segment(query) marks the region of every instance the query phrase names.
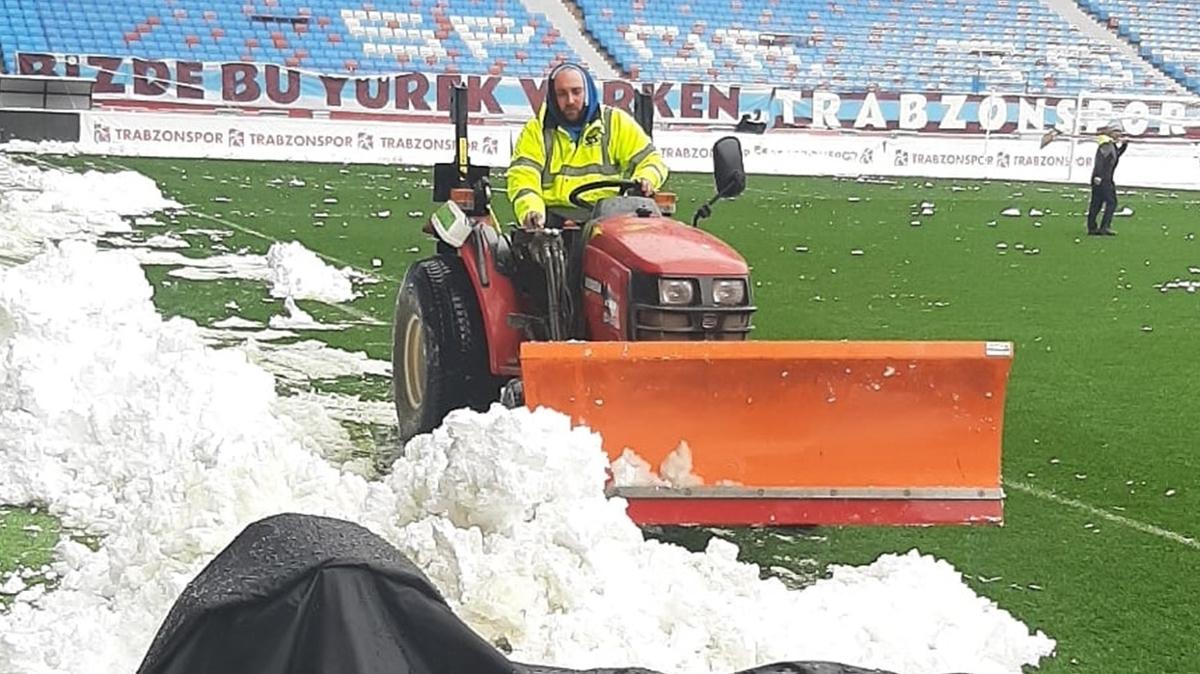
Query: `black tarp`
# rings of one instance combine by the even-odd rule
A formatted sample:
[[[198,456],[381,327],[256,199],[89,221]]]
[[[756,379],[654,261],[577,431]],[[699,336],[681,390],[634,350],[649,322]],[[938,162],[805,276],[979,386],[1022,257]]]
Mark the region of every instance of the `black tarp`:
[[[0,110],[0,142],[6,143],[16,139],[32,142],[54,141],[65,142],[80,142],[81,121],[78,113]]]
[[[571,674],[577,671],[512,662],[455,616],[443,598],[421,570],[385,540],[356,524],[339,519],[283,513],[249,525],[190,583],[172,607],[145,656],[137,674]],[[741,674],[889,674],[832,663],[779,663],[750,670]],[[593,669],[591,674],[654,674],[643,669]]]

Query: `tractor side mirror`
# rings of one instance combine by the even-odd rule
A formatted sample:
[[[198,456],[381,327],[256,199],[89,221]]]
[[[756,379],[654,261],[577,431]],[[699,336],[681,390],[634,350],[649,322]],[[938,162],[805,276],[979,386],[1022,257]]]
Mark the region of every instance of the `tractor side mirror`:
[[[711,216],[711,207],[718,199],[736,197],[745,190],[746,182],[741,144],[736,136],[727,136],[718,140],[713,146],[712,153],[714,164],[714,175],[717,193],[698,209],[692,221],[694,227],[698,226],[700,220]]]
[[[740,195],[746,187],[746,177],[744,169],[742,148],[739,139],[734,136],[727,136],[720,139],[714,144],[712,152],[714,164],[714,175],[718,198],[731,198]]]

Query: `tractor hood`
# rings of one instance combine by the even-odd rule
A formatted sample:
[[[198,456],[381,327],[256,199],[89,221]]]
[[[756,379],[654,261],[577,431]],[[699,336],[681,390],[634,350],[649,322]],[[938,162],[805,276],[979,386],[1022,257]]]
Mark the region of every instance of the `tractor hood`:
[[[667,276],[749,276],[749,270],[744,258],[735,250],[713,235],[694,227],[663,217],[622,216],[603,219],[595,225],[588,245],[603,251],[635,272]]]

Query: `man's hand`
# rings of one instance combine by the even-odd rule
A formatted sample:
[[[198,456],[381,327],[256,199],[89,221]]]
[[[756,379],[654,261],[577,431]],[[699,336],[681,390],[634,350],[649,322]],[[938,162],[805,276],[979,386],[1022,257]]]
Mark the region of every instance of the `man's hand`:
[[[1097,176],[1092,178],[1092,184],[1098,187],[1101,183],[1101,178]]]
[[[527,213],[521,224],[527,230],[543,228],[545,223],[545,216],[542,212],[534,210]]]
[[[646,178],[642,178],[637,180],[643,195],[648,197],[653,195],[655,191],[650,181]]]

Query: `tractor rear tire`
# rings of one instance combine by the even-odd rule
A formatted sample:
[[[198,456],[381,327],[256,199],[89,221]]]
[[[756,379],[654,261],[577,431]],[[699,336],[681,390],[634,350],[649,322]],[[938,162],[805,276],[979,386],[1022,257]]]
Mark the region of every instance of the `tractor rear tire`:
[[[403,442],[437,427],[451,410],[467,407],[484,412],[499,396],[500,381],[490,373],[486,340],[481,313],[475,291],[461,259],[455,256],[441,255],[422,260],[410,266],[397,295],[393,332],[393,395],[397,413],[399,440]]]

